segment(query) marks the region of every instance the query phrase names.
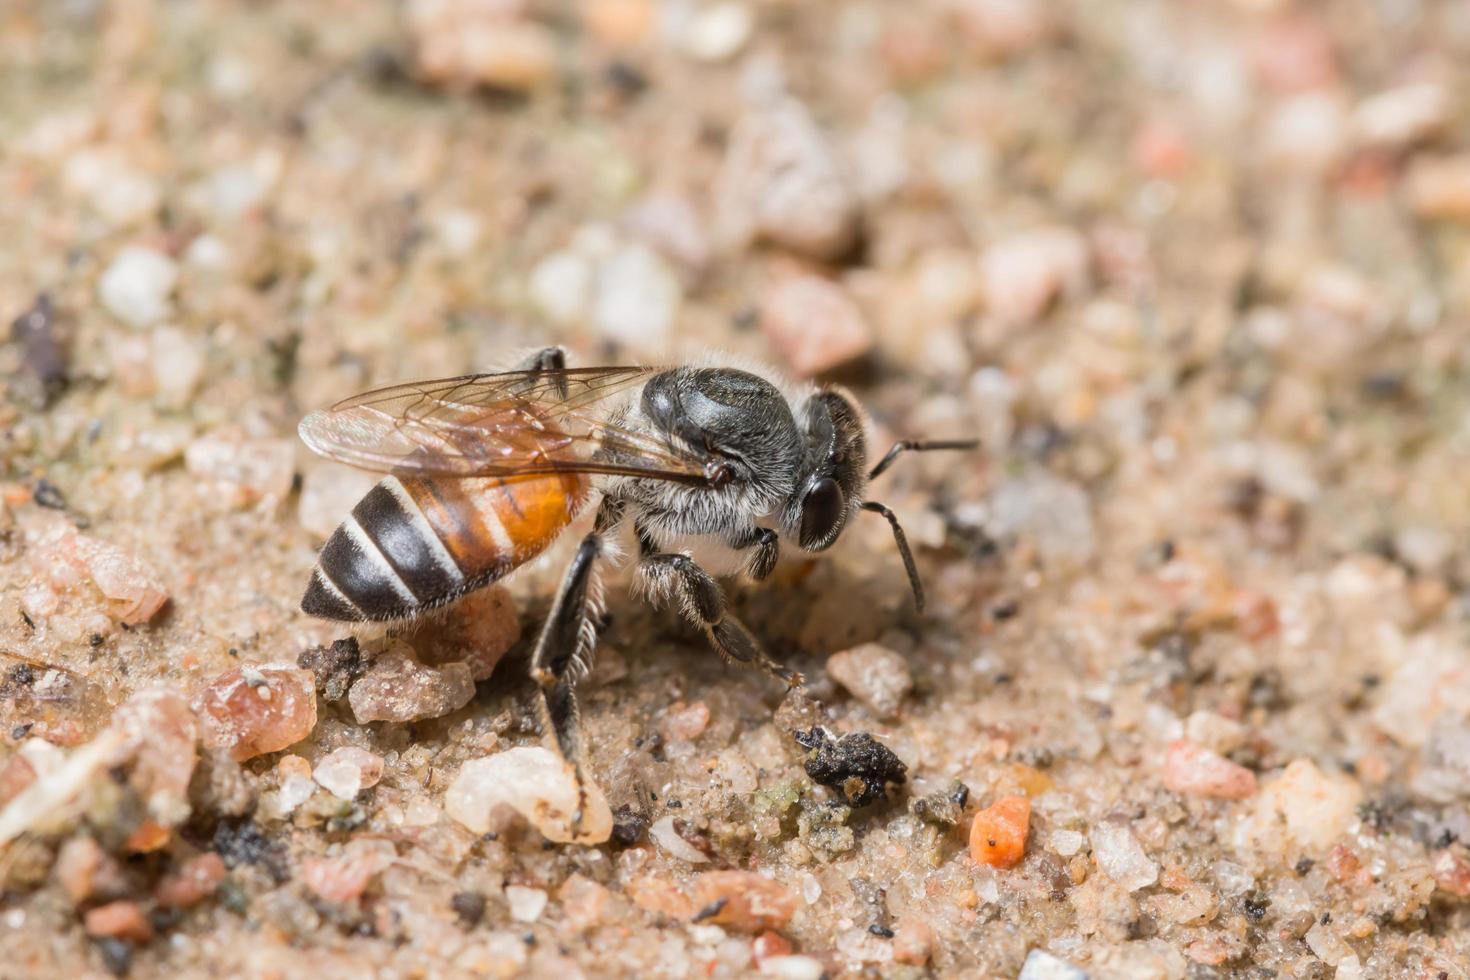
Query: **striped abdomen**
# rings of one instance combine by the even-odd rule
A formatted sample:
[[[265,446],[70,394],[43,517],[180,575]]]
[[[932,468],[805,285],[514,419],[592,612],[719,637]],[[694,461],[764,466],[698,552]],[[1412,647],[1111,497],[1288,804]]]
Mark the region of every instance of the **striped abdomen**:
[[[546,548],[573,519],[588,495],[586,479],[574,473],[535,477],[450,479],[387,476],[363,498],[323,546],[300,608],[310,615],[341,621],[381,621],[411,617],[499,579]]]

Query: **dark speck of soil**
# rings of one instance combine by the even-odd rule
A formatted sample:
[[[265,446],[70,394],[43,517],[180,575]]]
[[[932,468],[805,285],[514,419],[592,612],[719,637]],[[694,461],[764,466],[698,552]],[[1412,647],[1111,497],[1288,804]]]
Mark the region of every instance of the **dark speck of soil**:
[[[907,766],[889,749],[866,732],[849,733],[836,740],[827,729],[816,727],[795,734],[796,741],[811,752],[805,762],[805,772],[818,784],[837,789],[850,806],[863,807],[883,797],[889,784],[903,784],[906,780]]]
[[[461,923],[468,928],[477,925],[483,917],[486,906],[486,897],[482,892],[472,891],[463,891],[454,894],[451,899],[451,907],[458,917]]]
[[[317,689],[324,699],[330,702],[341,700],[346,694],[350,685],[362,675],[365,669],[358,643],[355,638],[349,637],[333,642],[330,646],[309,648],[298,657],[298,666],[312,671],[315,677]]]
[[[242,864],[261,865],[278,883],[286,881],[289,877],[283,846],[278,842],[267,839],[252,820],[221,822],[214,832],[213,847],[221,856],[229,868]]]

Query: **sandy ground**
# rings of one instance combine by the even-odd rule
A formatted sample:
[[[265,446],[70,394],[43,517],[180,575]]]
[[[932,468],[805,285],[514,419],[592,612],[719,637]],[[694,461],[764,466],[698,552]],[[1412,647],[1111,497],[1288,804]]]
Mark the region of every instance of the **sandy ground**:
[[[1470,11],[1457,2],[1154,2],[665,0],[182,3],[15,0],[0,8],[0,313],[14,325],[0,353],[0,801],[0,976],[840,976],[1465,978],[1470,972],[1470,656],[1466,632],[1470,479]],[[729,584],[733,607],[807,683],[807,704],[764,675],[725,667],[696,633],[613,585],[597,666],[582,687],[589,758],[614,822],[606,842],[557,844],[506,807],[466,817],[467,763],[541,744],[522,656],[576,536],[433,627],[329,648],[348,634],[296,611],[318,545],[373,479],[314,459],[294,437],[302,414],[372,385],[483,369],[550,342],[584,365],[690,357],[712,348],[848,384],[871,411],[875,448],[901,435],[980,436],[982,453],[905,459],[873,492],[906,522],[931,599],[917,615],[885,524],[864,517],[820,560],[788,557],[769,584]],[[808,776],[794,731],[868,732],[907,766],[907,781],[859,809]],[[518,802],[532,789],[501,774],[479,787]]]

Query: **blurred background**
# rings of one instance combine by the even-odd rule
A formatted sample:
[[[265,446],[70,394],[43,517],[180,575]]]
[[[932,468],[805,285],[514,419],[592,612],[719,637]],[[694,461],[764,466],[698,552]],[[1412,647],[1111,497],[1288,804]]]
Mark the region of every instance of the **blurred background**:
[[[932,926],[935,968],[1013,974],[1033,945],[1108,975],[1206,976],[1251,963],[1304,976],[1463,975],[1469,793],[1470,691],[1464,630],[1470,557],[1470,5],[1458,0],[1070,0],[405,0],[401,1],[9,0],[0,8],[0,317],[9,328],[0,350],[1,642],[36,659],[84,665],[90,635],[117,644],[132,673],[106,678],[115,702],[145,678],[180,679],[333,638],[294,611],[314,550],[372,479],[310,460],[293,435],[301,414],[373,385],[501,367],[509,351],[558,342],[580,365],[686,359],[712,349],[851,385],[873,412],[875,438],[979,435],[982,455],[908,460],[884,494],[910,527],[934,593],[933,640],[884,634],[904,595],[885,527],[856,531],[843,568],[785,581],[816,596],[811,612],[770,596],[745,599],[750,616],[813,676],[819,655],[880,637],[909,657],[928,700],[883,730],[917,772],[966,778],[979,799],[1014,778],[1012,746],[1040,746],[1079,767],[1066,806],[1038,807],[1043,828],[1083,827],[1126,810],[1151,852],[1209,893],[1210,915],[1146,903],[1125,868],[1094,896],[1058,848],[1070,903],[950,873],[942,910],[906,905]],[[173,617],[142,637],[45,577],[53,553],[33,544],[36,508],[57,510],[151,566]],[[1137,769],[1182,735],[1262,775],[1309,760],[1258,809],[1169,811]],[[813,912],[801,941],[838,971],[894,959]],[[1274,851],[1260,843],[1283,812],[1326,791],[1342,804]],[[1310,869],[1345,832],[1377,878]],[[1361,931],[1307,935],[1301,914],[1337,903]],[[1277,903],[1265,923],[1239,903],[1255,894]],[[551,566],[528,571],[528,593],[555,580]]]

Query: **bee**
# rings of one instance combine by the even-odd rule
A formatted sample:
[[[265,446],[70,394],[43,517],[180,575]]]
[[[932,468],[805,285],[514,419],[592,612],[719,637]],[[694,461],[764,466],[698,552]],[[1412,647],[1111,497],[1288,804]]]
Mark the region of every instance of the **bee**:
[[[900,441],[869,471],[864,414],[851,395],[837,386],[792,385],[733,367],[567,367],[561,348],[545,348],[516,370],[397,385],[364,393],[307,416],[298,429],[306,445],[327,458],[389,474],[362,498],[322,548],[300,607],[311,616],[346,622],[407,621],[504,577],[545,550],[597,498],[594,521],[571,561],[533,648],[531,673],[541,691],[541,719],[582,780],[575,686],[590,666],[601,600],[597,568],[626,536],[636,541],[635,577],[654,603],[673,603],[727,662],[758,667],[792,686],[803,679],[769,657],[747,627],[731,613],[715,575],[742,573],[757,582],[772,574],[783,539],[808,553],[828,550],[858,512],[876,513],[889,521],[917,606],[923,610],[923,590],[905,534],[892,510],[867,498],[868,483],[907,451],[975,449],[977,440]]]

